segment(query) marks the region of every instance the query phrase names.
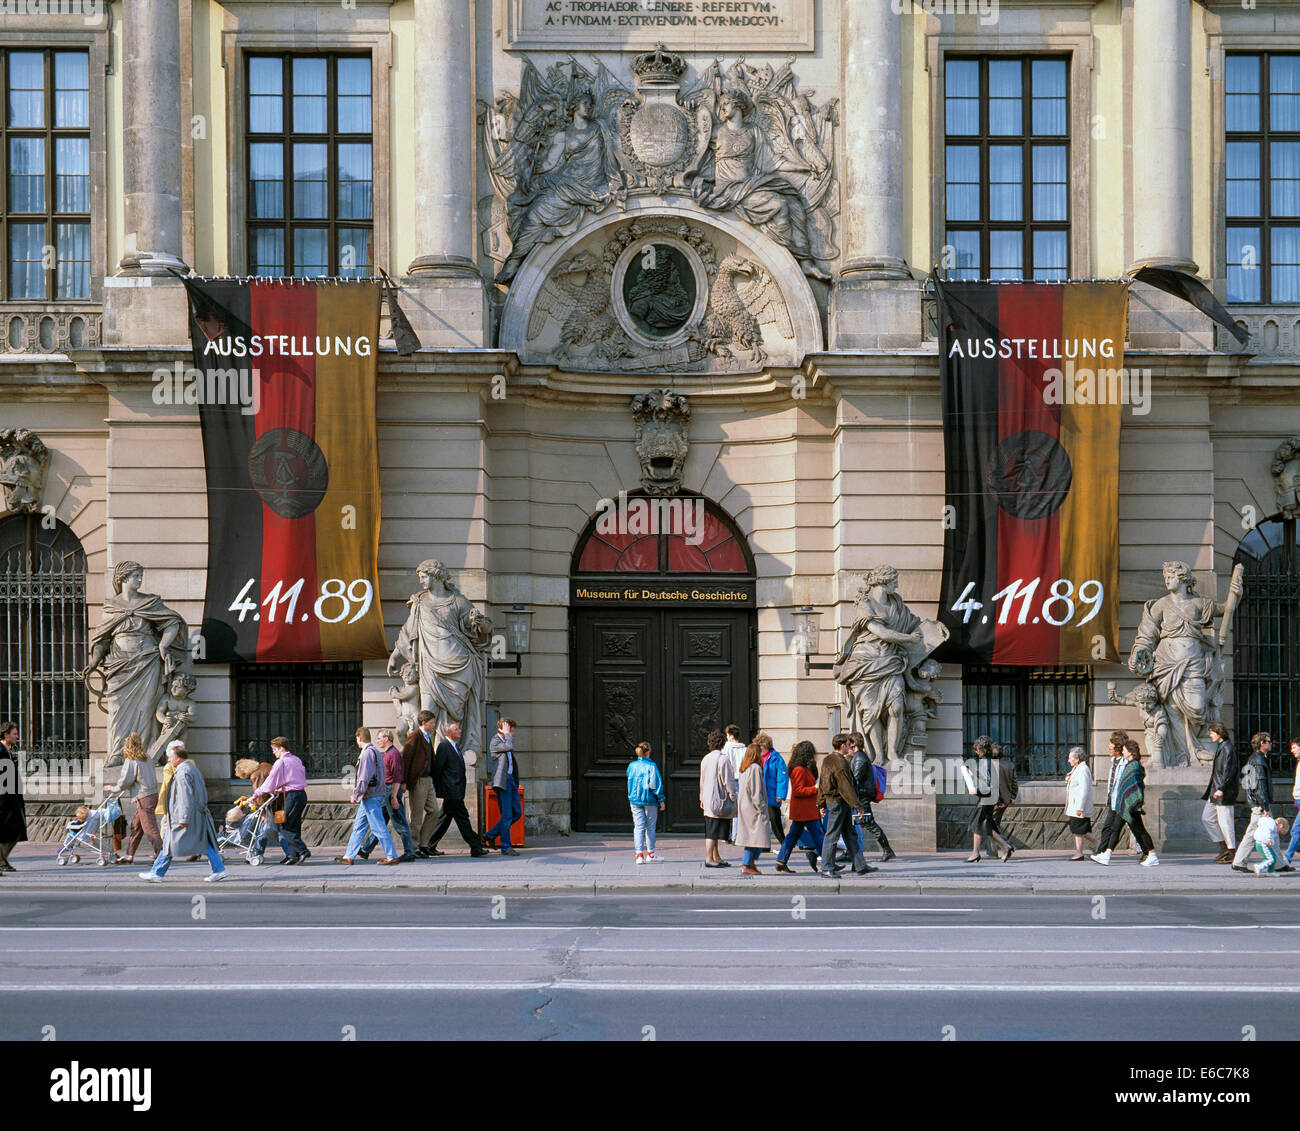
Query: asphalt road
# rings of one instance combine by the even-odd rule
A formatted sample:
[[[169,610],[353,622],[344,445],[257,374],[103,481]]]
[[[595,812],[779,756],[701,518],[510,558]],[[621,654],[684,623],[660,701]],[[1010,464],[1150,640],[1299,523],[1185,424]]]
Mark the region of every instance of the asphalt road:
[[[459,897],[402,893],[264,897],[227,890],[200,893],[151,890],[119,895],[53,893],[0,901],[0,1039],[40,1040],[52,1025],[59,1040],[114,1039],[566,1039],[661,1040],[757,1036],[823,1040],[828,1035],[867,1040],[1241,1039],[1247,1026],[1259,1040],[1292,1040],[1298,1036],[1300,907],[1293,895],[1112,897],[972,894],[956,896],[752,896]]]

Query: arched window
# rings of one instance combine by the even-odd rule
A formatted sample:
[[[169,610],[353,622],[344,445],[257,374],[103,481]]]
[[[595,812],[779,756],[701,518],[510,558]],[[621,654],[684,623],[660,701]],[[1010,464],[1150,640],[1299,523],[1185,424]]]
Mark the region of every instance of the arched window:
[[[669,498],[656,498],[637,494],[621,496],[615,507],[597,514],[580,537],[573,561],[574,574],[705,574],[752,575],[754,569],[745,538],[725,512],[700,496],[680,495]]]
[[[1276,516],[1259,524],[1240,543],[1233,564],[1244,564],[1244,592],[1235,616],[1233,662],[1235,716],[1239,745],[1244,747],[1251,734],[1264,730],[1273,736],[1273,769],[1289,772],[1292,768],[1287,741],[1300,733],[1300,527],[1295,520]]]
[[[14,720],[20,728],[20,746],[31,758],[88,764],[88,694],[77,674],[87,663],[86,556],[76,535],[60,521],[48,530],[41,515],[17,515],[0,518],[0,683],[0,717]]]

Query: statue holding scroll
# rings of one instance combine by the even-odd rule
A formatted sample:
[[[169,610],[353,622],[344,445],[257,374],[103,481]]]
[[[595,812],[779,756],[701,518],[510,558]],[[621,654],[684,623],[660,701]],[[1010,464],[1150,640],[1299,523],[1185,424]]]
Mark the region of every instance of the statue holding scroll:
[[[836,660],[834,675],[848,695],[852,728],[864,734],[873,762],[901,759],[907,737],[925,734],[924,720],[928,711],[927,696],[933,697],[930,685],[938,673],[937,662],[926,663],[927,657],[948,637],[947,629],[936,621],[923,620],[909,610],[897,592],[898,572],[891,565],[871,569],[856,600],[854,628]]]

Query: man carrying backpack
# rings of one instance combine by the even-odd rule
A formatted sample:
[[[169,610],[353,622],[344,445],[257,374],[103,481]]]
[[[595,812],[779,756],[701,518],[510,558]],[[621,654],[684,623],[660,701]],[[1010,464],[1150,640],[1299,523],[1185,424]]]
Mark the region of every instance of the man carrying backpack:
[[[856,823],[859,830],[859,838],[865,851],[865,835],[874,836],[883,854],[881,863],[888,862],[896,857],[884,832],[876,821],[872,809],[873,801],[884,799],[885,770],[873,764],[862,734],[856,732],[848,736],[845,751],[858,796],[862,806],[862,816]]]

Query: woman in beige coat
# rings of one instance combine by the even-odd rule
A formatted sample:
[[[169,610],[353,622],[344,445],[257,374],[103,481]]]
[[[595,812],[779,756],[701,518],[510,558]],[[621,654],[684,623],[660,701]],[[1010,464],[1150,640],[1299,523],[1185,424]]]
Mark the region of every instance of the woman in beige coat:
[[[759,854],[770,849],[771,845],[766,791],[762,770],[762,752],[757,744],[749,744],[740,765],[738,780],[738,810],[736,844],[744,849],[742,875],[761,875],[756,865]]]
[[[130,836],[126,855],[116,857],[117,864],[132,864],[141,840],[147,838],[153,848],[155,857],[161,852],[162,840],[155,812],[159,790],[157,775],[154,765],[147,758],[145,748],[139,734],[132,732],[125,741],[123,752],[124,759],[119,779],[107,793],[125,795],[135,800],[135,811],[130,828]]]

